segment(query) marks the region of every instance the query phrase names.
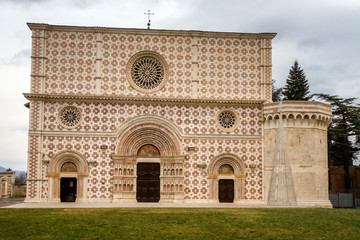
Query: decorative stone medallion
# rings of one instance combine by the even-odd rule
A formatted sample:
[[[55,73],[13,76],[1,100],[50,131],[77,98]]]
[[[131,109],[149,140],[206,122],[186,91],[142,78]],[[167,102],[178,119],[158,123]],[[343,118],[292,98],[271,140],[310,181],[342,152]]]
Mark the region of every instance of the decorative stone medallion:
[[[80,123],[82,119],[82,116],[80,110],[74,106],[65,106],[67,107],[63,107],[59,112],[58,118],[60,125],[64,127],[69,129],[77,127]]]
[[[227,132],[231,132],[237,128],[238,124],[238,117],[236,112],[231,109],[227,109],[219,111],[216,117],[217,118],[216,121],[218,127],[223,131]]]
[[[127,65],[127,71],[126,69],[127,78],[132,87],[141,92],[146,93],[152,93],[157,91],[161,89],[165,85],[168,78],[168,66],[166,62],[162,56],[155,52],[147,51],[142,51],[132,56],[129,61]]]

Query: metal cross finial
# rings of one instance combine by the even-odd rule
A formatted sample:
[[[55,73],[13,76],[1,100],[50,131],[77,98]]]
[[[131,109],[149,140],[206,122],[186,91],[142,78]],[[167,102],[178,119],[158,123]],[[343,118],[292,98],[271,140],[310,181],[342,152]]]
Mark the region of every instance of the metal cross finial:
[[[154,13],[151,13],[149,9],[147,13],[143,13],[148,15],[148,23],[147,24],[149,30],[150,28],[151,19],[150,21],[150,15],[154,15]]]

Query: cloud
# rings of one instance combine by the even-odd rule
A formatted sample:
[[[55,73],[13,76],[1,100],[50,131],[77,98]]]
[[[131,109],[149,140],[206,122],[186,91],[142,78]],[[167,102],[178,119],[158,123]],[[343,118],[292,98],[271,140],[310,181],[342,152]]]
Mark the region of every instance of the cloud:
[[[326,47],[326,45],[327,41],[323,39],[319,39],[311,38],[313,39],[307,38],[309,39],[304,39],[299,41],[298,43],[298,47],[301,49],[312,50],[310,49],[317,48]]]
[[[14,4],[18,4],[29,3],[36,3],[50,1],[52,0],[2,0],[2,2],[10,2]]]
[[[58,0],[1,0],[0,3],[9,3],[19,5],[28,5],[44,3],[55,3],[60,1]],[[64,0],[60,2],[62,2],[65,4],[67,3],[76,5],[81,6],[85,6],[89,4],[91,2],[96,2],[92,0],[76,0],[68,1]]]
[[[20,6],[18,5],[27,6],[34,4],[46,2],[50,2],[53,0],[0,0],[0,4],[4,3],[8,4],[11,3],[9,4]]]
[[[20,66],[18,65],[23,65],[26,63],[30,62],[30,58],[31,50],[29,49],[24,49],[18,52],[10,58],[6,59],[0,59],[0,64],[3,65],[15,65]]]
[[[11,124],[6,125],[10,127],[7,129],[3,124],[0,128],[4,137],[0,138],[1,150],[0,161],[0,165],[5,167],[9,167],[13,169],[22,170],[26,170],[26,161],[27,153],[26,155],[27,143],[27,126],[22,126],[12,129]]]
[[[0,162],[10,158],[8,167],[16,169],[26,169],[28,110],[22,106],[27,101],[21,96],[21,92],[28,92],[30,83],[30,60],[31,32],[24,23],[29,22],[40,22],[59,25],[146,28],[147,18],[144,14],[149,9],[156,14],[151,19],[153,29],[168,29],[234,32],[277,32],[278,34],[273,41],[273,78],[277,80],[277,87],[283,87],[290,68],[296,58],[304,70],[312,93],[321,93],[336,94],[342,97],[360,97],[360,33],[358,25],[360,21],[360,0],[308,0],[296,1],[274,0],[270,1],[262,0],[135,0],[108,0],[104,1],[92,0],[0,0],[0,20],[3,24],[0,39],[0,71],[2,75],[2,88],[0,88],[0,116],[4,116],[0,122],[0,153]],[[23,164],[21,168],[11,164]],[[21,146],[13,149],[19,142]]]

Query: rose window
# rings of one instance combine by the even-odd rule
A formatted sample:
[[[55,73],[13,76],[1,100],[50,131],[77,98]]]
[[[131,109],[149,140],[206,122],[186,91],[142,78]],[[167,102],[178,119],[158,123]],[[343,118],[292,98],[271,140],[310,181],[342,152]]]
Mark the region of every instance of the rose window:
[[[148,93],[152,93],[157,91],[164,87],[168,77],[168,67],[166,62],[163,57],[159,54],[155,52],[149,51],[143,51],[138,53],[131,57],[127,65],[127,70],[126,72],[128,81],[132,87],[141,92]]]
[[[218,127],[223,131],[227,132],[231,132],[237,128],[238,124],[238,116],[236,112],[234,110],[230,109],[225,109],[218,112],[217,116],[217,120],[216,122]]]
[[[153,89],[160,85],[164,77],[164,70],[159,60],[153,57],[149,56],[145,56],[136,60],[133,65],[131,69],[131,76],[135,84],[140,87],[144,89]]]
[[[231,112],[226,111],[221,113],[220,112],[219,118],[219,122],[222,127],[228,129],[232,128],[235,124],[236,119],[235,115]]]
[[[79,109],[73,106],[68,106],[61,109],[61,111],[59,113],[59,119],[62,126],[68,128],[73,128],[79,125],[79,124],[81,120],[81,113]]]

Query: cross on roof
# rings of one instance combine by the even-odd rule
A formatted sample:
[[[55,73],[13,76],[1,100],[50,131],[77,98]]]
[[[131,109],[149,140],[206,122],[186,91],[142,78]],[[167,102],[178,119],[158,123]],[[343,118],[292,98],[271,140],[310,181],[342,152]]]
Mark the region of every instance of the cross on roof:
[[[149,9],[147,13],[143,13],[148,15],[148,23],[147,24],[149,30],[150,28],[150,24],[151,20],[150,19],[150,15],[154,15],[154,13],[151,13]]]

